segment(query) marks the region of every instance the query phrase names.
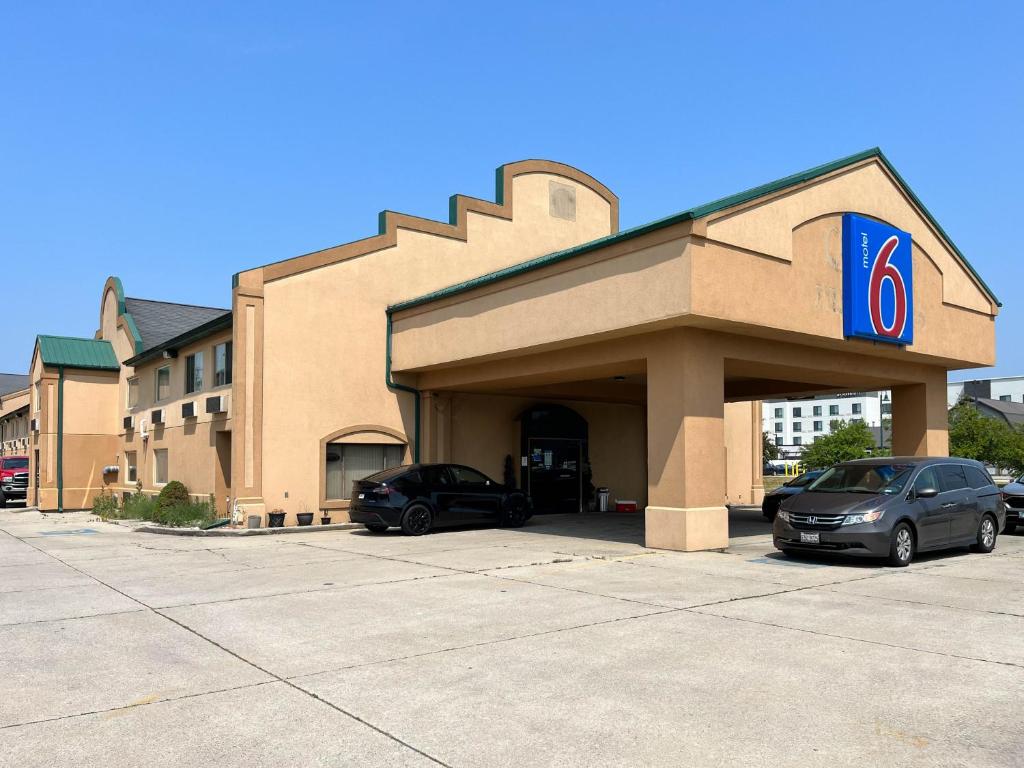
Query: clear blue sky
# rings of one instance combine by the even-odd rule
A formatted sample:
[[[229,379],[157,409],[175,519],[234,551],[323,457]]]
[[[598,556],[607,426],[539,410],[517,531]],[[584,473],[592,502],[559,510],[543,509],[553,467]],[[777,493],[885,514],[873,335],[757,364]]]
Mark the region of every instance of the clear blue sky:
[[[621,198],[621,225],[630,227],[878,144],[1002,300],[996,370],[968,374],[1024,375],[1021,242],[1024,115],[1023,14],[1021,3],[607,3],[333,3],[226,3],[0,2],[0,298],[3,320],[0,371],[25,372],[36,333],[91,335],[97,327],[101,283],[109,273],[122,277],[128,295],[228,307],[232,272],[376,233],[376,213],[383,208],[446,219],[448,195],[457,192],[493,199],[493,168],[502,163],[535,156],[570,163],[605,181]],[[766,286],[784,307],[784,286]]]

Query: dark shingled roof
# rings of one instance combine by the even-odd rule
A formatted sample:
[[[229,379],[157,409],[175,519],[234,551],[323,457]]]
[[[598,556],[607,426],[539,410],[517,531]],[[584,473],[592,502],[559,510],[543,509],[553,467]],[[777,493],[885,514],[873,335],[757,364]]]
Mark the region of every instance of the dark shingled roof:
[[[28,388],[30,384],[30,376],[23,374],[8,374],[0,373],[0,396],[23,390]]]
[[[144,350],[148,350],[204,324],[229,313],[227,309],[216,308],[132,298],[125,298],[126,310],[132,315],[142,340]]]
[[[1009,425],[1024,425],[1024,403],[1017,403],[987,398],[975,397],[977,398],[970,398],[979,408],[982,412],[989,411],[993,412],[1004,419]]]

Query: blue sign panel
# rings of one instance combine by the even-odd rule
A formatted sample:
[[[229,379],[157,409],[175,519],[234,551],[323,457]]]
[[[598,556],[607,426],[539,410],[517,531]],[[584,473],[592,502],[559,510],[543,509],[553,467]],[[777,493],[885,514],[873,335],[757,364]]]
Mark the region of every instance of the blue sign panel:
[[[843,304],[845,336],[906,345],[913,343],[913,279],[911,237],[909,233],[853,213],[846,213],[843,218]]]

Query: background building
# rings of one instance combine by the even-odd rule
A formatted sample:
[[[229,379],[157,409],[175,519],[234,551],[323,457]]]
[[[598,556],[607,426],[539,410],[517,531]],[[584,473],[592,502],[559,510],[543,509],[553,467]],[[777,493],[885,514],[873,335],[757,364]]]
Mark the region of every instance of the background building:
[[[887,390],[873,392],[826,395],[809,398],[800,398],[763,401],[762,406],[763,429],[779,448],[781,458],[798,458],[805,447],[821,436],[832,433],[832,423],[838,420],[846,422],[861,421],[875,432],[877,445],[889,445],[889,431],[886,427],[883,434],[883,422],[891,417],[891,393]]]
[[[965,395],[969,397],[1017,403],[1024,403],[1024,376],[1014,376],[956,382],[952,382],[947,385],[947,404],[950,409]]]
[[[19,455],[28,455],[29,415],[29,376],[22,374],[0,374],[0,456]]]

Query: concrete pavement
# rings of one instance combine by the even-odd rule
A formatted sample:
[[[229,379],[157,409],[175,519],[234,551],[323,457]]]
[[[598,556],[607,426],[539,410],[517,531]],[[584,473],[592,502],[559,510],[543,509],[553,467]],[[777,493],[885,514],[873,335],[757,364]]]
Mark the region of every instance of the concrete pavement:
[[[182,538],[139,533],[80,514],[60,515],[0,510],[0,763],[21,766],[368,766],[733,765],[1012,766],[1024,764],[1024,536],[1003,536],[990,556],[959,552],[924,557],[906,570],[848,561],[790,561],[776,554],[757,511],[734,511],[730,549],[723,553],[684,554],[646,550],[639,516],[538,517],[522,530],[457,529],[417,538],[346,531],[243,538]]]

